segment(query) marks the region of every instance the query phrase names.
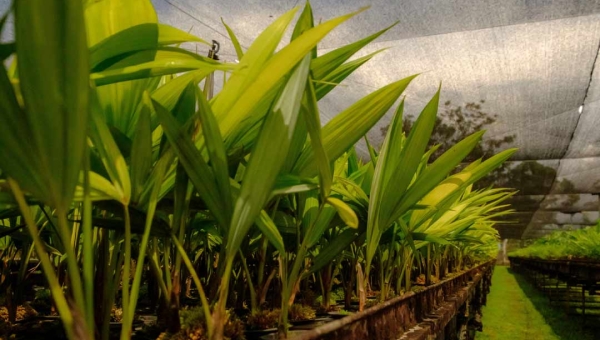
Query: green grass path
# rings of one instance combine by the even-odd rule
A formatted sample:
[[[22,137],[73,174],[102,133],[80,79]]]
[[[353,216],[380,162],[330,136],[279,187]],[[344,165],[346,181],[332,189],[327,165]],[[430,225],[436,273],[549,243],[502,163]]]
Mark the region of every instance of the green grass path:
[[[483,332],[476,335],[476,340],[522,340],[580,340],[595,339],[593,332],[582,330],[579,320],[575,316],[567,317],[563,310],[549,304],[548,299],[540,293],[528,282],[522,277],[511,272],[508,267],[497,266],[493,274],[491,291],[487,299],[487,306],[483,307],[482,312]]]

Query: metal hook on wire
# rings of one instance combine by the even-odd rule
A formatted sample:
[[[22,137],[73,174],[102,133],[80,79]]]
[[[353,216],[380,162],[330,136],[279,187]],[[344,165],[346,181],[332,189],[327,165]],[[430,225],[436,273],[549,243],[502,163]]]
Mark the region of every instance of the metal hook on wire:
[[[205,81],[204,88],[204,93],[206,94],[206,98],[209,100],[213,97],[214,91],[214,72],[211,72],[207,77]],[[212,40],[212,44],[211,48],[208,53],[208,57],[214,60],[219,60],[219,57],[217,53],[218,53],[220,49],[220,45],[218,41],[214,40]]]
[[[219,57],[217,53],[219,52],[220,48],[220,44],[218,41],[214,40],[212,40],[212,43],[211,50],[209,50],[208,57],[213,59],[215,60],[219,60]]]

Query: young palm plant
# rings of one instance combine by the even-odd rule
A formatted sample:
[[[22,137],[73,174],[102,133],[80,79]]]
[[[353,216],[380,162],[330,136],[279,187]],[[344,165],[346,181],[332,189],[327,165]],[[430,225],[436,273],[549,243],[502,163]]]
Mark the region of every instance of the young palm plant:
[[[18,64],[12,78],[3,66],[0,71],[3,100],[3,119],[1,145],[4,151],[0,159],[0,167],[7,178],[5,186],[10,189],[28,227],[69,338],[94,338],[94,239],[92,231],[91,200],[116,199],[123,205],[125,224],[123,298],[126,311],[130,309],[128,280],[131,249],[129,210],[131,187],[126,166],[100,112],[110,106],[101,91],[90,87],[90,83],[110,87],[116,82],[178,72],[188,69],[209,70],[221,69],[222,65],[191,54],[186,51],[165,46],[188,40],[191,36],[172,28],[154,23],[124,23],[122,18],[111,21],[106,19],[115,11],[116,0],[89,3],[75,2],[67,4],[60,1],[33,1],[26,5],[16,2],[15,7],[16,56],[13,65]],[[69,285],[68,295],[63,293],[53,268],[48,258],[27,200],[33,198],[39,200],[51,210],[56,220],[56,229],[66,256]],[[76,256],[80,237],[72,238],[74,230],[67,220],[73,201],[83,200],[83,219],[81,219],[81,257]],[[96,155],[102,162],[111,182],[94,172],[84,171],[80,177],[81,169],[90,169],[89,155]],[[140,14],[154,12],[149,2],[137,1],[129,4],[127,10],[141,10]],[[120,98],[133,96],[123,86],[128,86],[126,82],[107,92]],[[168,66],[174,55],[184,61],[184,68]],[[89,130],[92,151],[88,149],[86,141]],[[134,40],[140,44],[127,44]],[[89,22],[99,18],[100,22]],[[79,270],[80,262],[84,270]],[[131,322],[126,318],[125,325]]]
[[[15,4],[16,44],[3,45],[3,58],[14,55],[10,71],[0,65],[1,108],[0,153],[0,202],[23,220],[35,252],[40,261],[69,339],[108,339],[112,304],[122,304],[123,315],[120,339],[130,339],[142,284],[155,283],[160,296],[159,321],[171,335],[180,332],[181,298],[191,294],[192,284],[182,289],[188,276],[199,295],[202,337],[223,340],[232,308],[249,304],[252,312],[259,312],[268,296],[278,296],[280,337],[287,335],[288,311],[301,287],[321,284],[325,307],[337,277],[343,280],[348,304],[355,286],[364,305],[366,287],[379,287],[382,301],[391,295],[393,281],[397,292],[409,289],[414,268],[424,262],[427,273],[463,264],[463,259],[486,260],[497,237],[492,227],[495,219],[509,213],[502,202],[513,193],[503,189],[471,190],[472,184],[506,160],[514,149],[473,163],[450,176],[480,140],[483,132],[473,133],[430,164],[429,157],[436,149],[426,150],[436,117],[439,90],[424,109],[407,137],[402,132],[403,102],[399,106],[379,154],[370,146],[371,161],[362,162],[353,147],[394,105],[415,76],[399,80],[370,93],[321,127],[318,101],[378,52],[353,60],[349,58],[390,27],[322,55],[316,53],[319,42],[358,11],[315,25],[310,4],[306,4],[293,29],[291,42],[278,50],[282,38],[299,10],[294,8],[277,19],[244,51],[227,25],[240,64],[223,63],[177,47],[182,42],[206,43],[197,37],[159,23],[150,0],[121,1],[115,0],[85,1],[34,0]],[[223,72],[224,84],[218,93],[213,90],[215,74]],[[66,266],[52,262],[48,253],[64,255]],[[52,226],[49,241],[40,232],[40,227]]]

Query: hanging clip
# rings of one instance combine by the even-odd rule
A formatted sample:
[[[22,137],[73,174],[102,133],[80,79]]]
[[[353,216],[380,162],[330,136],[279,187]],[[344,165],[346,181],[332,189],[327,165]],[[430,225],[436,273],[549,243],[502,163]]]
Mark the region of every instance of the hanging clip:
[[[214,40],[212,40],[212,46],[210,51],[209,49],[208,57],[213,59],[215,60],[219,60],[219,57],[217,53],[218,53],[220,49],[220,45],[218,41]]]

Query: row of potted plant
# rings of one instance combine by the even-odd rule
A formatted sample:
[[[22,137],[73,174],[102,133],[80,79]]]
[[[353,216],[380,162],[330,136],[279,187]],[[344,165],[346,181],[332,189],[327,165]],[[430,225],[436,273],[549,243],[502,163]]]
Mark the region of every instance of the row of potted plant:
[[[215,61],[214,50],[207,57],[179,47],[184,42],[207,44],[204,40],[158,22],[150,0],[93,0],[81,1],[33,0],[14,4],[15,43],[1,44],[3,60],[13,59],[8,68],[0,66],[0,170],[0,202],[5,254],[12,262],[19,253],[19,280],[26,280],[29,260],[38,259],[68,339],[109,339],[110,314],[116,303],[122,310],[121,340],[130,339],[140,297],[154,301],[162,337],[179,336],[202,339],[235,338],[240,326],[233,310],[247,310],[246,322],[276,316],[280,337],[287,336],[290,315],[307,312],[301,305],[320,305],[325,311],[331,307],[333,289],[342,289],[346,308],[355,300],[362,311],[370,294],[382,301],[410,290],[415,283],[426,284],[495,255],[498,234],[492,225],[511,212],[505,202],[514,192],[501,188],[474,188],[474,184],[516,152],[513,148],[467,164],[461,163],[482,138],[483,131],[468,136],[435,159],[430,159],[437,147],[427,148],[436,118],[440,91],[435,93],[407,134],[402,130],[404,102],[399,99],[415,75],[398,80],[363,97],[322,126],[318,102],[348,76],[380,51],[352,60],[352,56],[390,27],[319,56],[318,42],[360,11],[315,24],[310,4],[290,10],[272,22],[245,51],[227,25],[239,63]],[[370,158],[358,157],[354,145],[391,109],[394,117],[381,148],[369,147]],[[291,41],[281,49],[277,48],[290,25],[293,30]],[[223,87],[215,92],[215,75],[223,75]],[[190,312],[184,306],[195,299],[199,307]],[[23,292],[13,287],[16,300],[23,300]],[[193,322],[202,326],[188,332]]]
[[[570,230],[557,230],[545,236],[535,240],[526,247],[511,252],[508,256],[515,257],[535,258],[549,260],[570,260],[575,259],[596,261],[600,260],[600,224],[586,228]]]

